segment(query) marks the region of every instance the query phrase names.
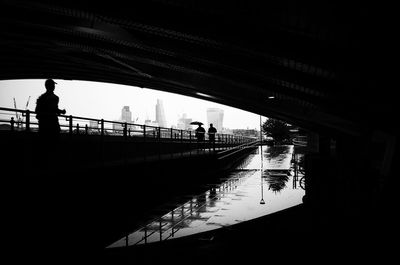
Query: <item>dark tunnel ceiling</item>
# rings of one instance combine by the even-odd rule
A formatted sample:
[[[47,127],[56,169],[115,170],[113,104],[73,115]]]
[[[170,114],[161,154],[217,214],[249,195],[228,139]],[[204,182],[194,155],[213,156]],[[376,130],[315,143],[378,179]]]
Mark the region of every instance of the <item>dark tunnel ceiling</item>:
[[[115,83],[151,88],[206,99],[270,117],[282,119],[305,128],[357,134],[369,128],[372,120],[383,130],[391,130],[390,120],[394,104],[393,95],[389,87],[381,82],[385,77],[383,58],[385,33],[381,30],[386,27],[382,19],[384,8],[368,5],[363,2],[343,5],[317,1],[275,1],[261,6],[249,1],[167,1],[5,1],[1,0],[1,66],[0,79],[46,78],[84,80]],[[195,93],[202,93],[213,97],[205,98]]]

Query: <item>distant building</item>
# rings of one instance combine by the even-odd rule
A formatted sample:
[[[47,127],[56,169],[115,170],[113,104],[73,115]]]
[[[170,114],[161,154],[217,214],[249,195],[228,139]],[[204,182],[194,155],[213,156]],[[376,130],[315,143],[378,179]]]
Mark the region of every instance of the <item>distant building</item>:
[[[130,110],[129,106],[123,106],[122,110],[121,111],[121,118],[116,122],[131,123],[132,123],[132,113]],[[122,133],[123,129],[123,128],[122,124],[118,123],[113,123],[113,129],[115,133]],[[136,128],[136,126],[132,125],[128,125],[128,126],[127,130],[134,131]]]
[[[233,129],[232,131],[234,135],[238,135],[246,137],[253,137],[258,138],[260,134],[259,134],[260,132],[258,130],[254,129]]]
[[[149,120],[151,119],[146,119],[145,121],[145,125],[148,126],[159,127],[159,126],[158,122],[154,121]]]
[[[229,128],[222,128],[222,131],[218,131],[218,133],[227,134],[233,134],[233,130]]]
[[[177,129],[186,130],[192,130],[192,128],[190,124],[192,121],[192,119],[191,118],[187,118],[187,114],[185,113],[184,113],[181,118],[178,119]]]
[[[129,106],[125,106],[122,108],[121,115],[121,121],[127,122],[130,123],[132,122],[132,113],[129,108]]]
[[[151,137],[153,134],[154,138],[157,132],[157,127],[159,127],[159,124],[155,121],[151,121],[150,119],[146,119],[145,121],[145,125],[149,127],[146,127],[146,135],[150,135]]]
[[[223,126],[223,122],[224,112],[222,109],[216,108],[208,108],[207,111],[207,123],[209,123],[205,126],[208,127],[211,122],[215,128],[216,128],[218,133],[222,132]]]
[[[157,98],[156,111],[156,121],[159,125],[161,127],[167,127],[167,125],[164,110],[163,104],[162,100],[158,99]]]
[[[89,127],[92,129],[98,129],[99,127],[99,122],[98,121],[94,121],[90,120],[89,123]]]

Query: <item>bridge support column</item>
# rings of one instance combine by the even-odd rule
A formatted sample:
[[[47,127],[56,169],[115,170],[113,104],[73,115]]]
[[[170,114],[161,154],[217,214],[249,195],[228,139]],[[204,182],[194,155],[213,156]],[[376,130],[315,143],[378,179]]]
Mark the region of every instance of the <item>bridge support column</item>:
[[[304,201],[306,203],[315,210],[320,210],[330,203],[332,199],[333,187],[331,182],[334,174],[335,164],[332,155],[336,151],[332,150],[332,138],[328,136],[315,133],[311,133],[308,137],[309,152],[305,155],[306,179],[306,193]]]
[[[391,137],[382,137],[383,141],[378,141],[374,133],[366,132],[359,136],[338,136],[332,137],[320,135],[315,135],[309,138],[311,141],[310,146],[315,147],[312,152],[308,153],[305,158],[306,176],[306,194],[304,202],[311,215],[312,230],[318,229],[318,235],[325,237],[317,240],[334,239],[346,239],[345,244],[368,244],[374,236],[382,237],[382,228],[386,229],[387,224],[391,222],[389,217],[393,211],[388,205],[394,205],[390,201],[390,195],[387,191],[392,184],[388,183],[382,187],[382,181],[387,181],[394,171],[392,160],[398,158],[398,152],[396,148],[396,141]]]

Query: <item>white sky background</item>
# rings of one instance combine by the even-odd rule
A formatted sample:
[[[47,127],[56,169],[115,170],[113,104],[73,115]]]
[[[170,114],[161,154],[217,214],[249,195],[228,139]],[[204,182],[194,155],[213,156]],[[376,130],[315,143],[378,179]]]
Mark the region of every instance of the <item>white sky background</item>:
[[[120,119],[122,106],[129,106],[132,113],[132,120],[139,119],[134,123],[143,124],[145,119],[155,120],[155,107],[158,98],[163,101],[164,109],[168,127],[176,126],[179,118],[186,112],[188,118],[202,122],[207,126],[206,108],[219,108],[224,110],[223,127],[231,129],[255,129],[259,130],[260,122],[260,115],[227,106],[199,99],[161,91],[115,84],[81,81],[60,80],[54,79],[57,83],[55,93],[60,98],[59,109],[66,109],[68,115],[79,116],[83,117],[110,120],[116,120]],[[45,93],[44,80],[40,79],[32,80],[8,80],[0,81],[0,107],[14,108],[13,98],[15,98],[18,109],[25,109],[28,98],[31,97],[29,102],[28,109],[34,111],[36,104],[36,100],[40,94]],[[266,118],[262,116],[262,123]]]

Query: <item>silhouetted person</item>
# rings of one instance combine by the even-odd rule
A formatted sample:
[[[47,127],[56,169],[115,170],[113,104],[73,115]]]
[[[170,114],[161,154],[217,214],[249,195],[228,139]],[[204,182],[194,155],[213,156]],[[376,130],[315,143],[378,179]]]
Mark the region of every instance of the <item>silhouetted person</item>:
[[[204,141],[205,135],[205,130],[202,126],[201,128],[201,124],[199,124],[195,131],[195,135],[198,141],[199,142]]]
[[[209,138],[210,142],[215,141],[215,136],[217,132],[217,130],[214,126],[213,128],[213,124],[211,123],[210,122],[210,126],[208,130]]]
[[[210,122],[210,126],[208,130],[209,140],[209,142],[213,144],[214,146],[215,142],[215,136],[217,132],[216,128],[212,126],[214,125],[211,123]]]
[[[39,96],[39,98],[37,99],[35,111],[37,114],[37,118],[39,122],[39,132],[41,136],[45,136],[47,138],[57,137],[60,132],[60,127],[58,119],[58,115],[66,113],[65,109],[61,110],[58,108],[59,98],[54,92],[56,82],[51,79],[46,79],[45,84],[46,92]]]
[[[51,174],[56,174],[60,159],[59,144],[58,139],[60,132],[60,127],[58,119],[58,115],[67,113],[65,112],[67,111],[58,109],[59,97],[54,94],[55,84],[54,80],[48,78],[45,82],[46,92],[39,96],[36,102],[35,112],[37,113],[37,118],[39,122],[39,128],[40,142],[36,153],[44,163],[39,163],[39,169],[44,175]]]

